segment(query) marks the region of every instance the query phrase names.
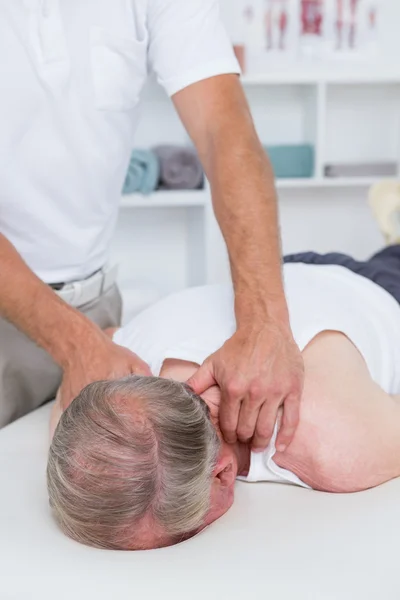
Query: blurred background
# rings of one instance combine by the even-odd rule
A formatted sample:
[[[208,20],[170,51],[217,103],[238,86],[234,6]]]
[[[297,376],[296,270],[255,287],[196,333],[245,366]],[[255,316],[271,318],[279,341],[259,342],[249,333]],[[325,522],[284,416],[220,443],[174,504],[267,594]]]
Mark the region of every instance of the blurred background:
[[[400,176],[400,0],[220,0],[222,15],[243,70],[242,81],[260,138],[271,158],[276,177],[284,253],[311,249],[321,252],[336,250],[353,254],[357,258],[365,258],[383,243],[367,204],[368,190],[375,181]],[[186,149],[190,141],[164,92],[150,76],[141,99],[141,123],[134,140],[135,168],[121,198],[121,211],[113,248],[113,259],[120,263],[120,284],[125,300],[125,320],[160,297],[188,286],[219,282],[230,278],[224,246],[213,215],[207,182],[195,177],[176,186],[146,181],[137,185],[137,163],[143,169],[142,151],[166,145]],[[251,197],[243,196],[243,204],[251,203]]]

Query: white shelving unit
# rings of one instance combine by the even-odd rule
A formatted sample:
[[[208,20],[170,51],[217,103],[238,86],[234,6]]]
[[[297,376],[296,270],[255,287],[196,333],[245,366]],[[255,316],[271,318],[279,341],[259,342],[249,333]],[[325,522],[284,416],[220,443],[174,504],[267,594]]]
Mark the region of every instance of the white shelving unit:
[[[318,237],[312,225],[307,226],[301,215],[320,211],[319,223],[328,212],[331,225],[348,202],[355,220],[360,200],[365,198],[368,188],[378,179],[374,177],[332,178],[324,176],[325,165],[330,162],[361,162],[388,161],[397,163],[397,175],[400,176],[400,69],[355,67],[339,71],[330,67],[315,66],[248,76],[242,79],[260,139],[264,145],[312,143],[315,149],[315,172],[313,178],[277,180],[277,187],[283,220],[284,249],[288,251],[307,249],[311,246],[320,251],[333,249],[334,232],[325,223],[325,231]],[[212,212],[210,191],[207,187],[203,190],[184,192],[156,192],[150,196],[130,195],[121,198],[121,229],[130,224],[130,246],[120,241],[116,254],[122,265],[122,289],[134,286],[158,286],[159,295],[190,285],[219,281],[227,278],[228,268],[225,250]],[[151,81],[144,96],[143,109],[144,113],[143,128],[139,131],[135,146],[151,146],[157,143],[188,143],[187,135],[171,111],[171,103],[159,88]],[[373,224],[363,219],[363,225],[374,245],[379,244],[379,237],[374,237]],[[144,250],[143,231],[150,231],[154,248]],[[352,251],[350,226],[342,250]],[[127,261],[126,255],[140,254],[139,263],[144,260],[145,268],[133,261]],[[335,227],[345,227],[346,223],[337,217]],[[288,244],[285,240],[285,231],[290,233]],[[295,243],[293,232],[300,232]],[[138,252],[133,246],[138,239]],[[337,212],[331,212],[336,202]]]
[[[121,201],[121,208],[157,208],[184,208],[201,207],[205,205],[209,193],[205,190],[199,190],[197,191],[158,191],[152,194],[146,196],[139,194],[134,194],[122,196]]]

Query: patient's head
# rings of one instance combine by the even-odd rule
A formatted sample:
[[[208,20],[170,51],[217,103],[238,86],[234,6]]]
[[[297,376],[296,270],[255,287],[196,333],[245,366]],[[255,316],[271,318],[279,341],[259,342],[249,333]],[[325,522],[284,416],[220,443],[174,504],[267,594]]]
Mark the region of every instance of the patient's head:
[[[183,540],[218,518],[228,510],[233,501],[233,491],[237,470],[237,462],[233,449],[223,442],[210,418],[208,406],[184,384],[160,378],[132,376],[121,380],[95,383],[86,387],[61,417],[50,448],[47,473],[50,502],[58,522],[65,533],[76,540],[95,547],[127,550],[163,547]]]

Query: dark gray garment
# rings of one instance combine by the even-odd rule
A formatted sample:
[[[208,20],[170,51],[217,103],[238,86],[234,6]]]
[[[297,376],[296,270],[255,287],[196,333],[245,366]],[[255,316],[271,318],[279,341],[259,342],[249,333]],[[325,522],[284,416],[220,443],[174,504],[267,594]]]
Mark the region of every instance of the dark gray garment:
[[[48,354],[34,343],[6,320],[0,318],[0,428],[37,408],[49,400],[53,399],[61,382],[61,371]],[[117,287],[114,286],[103,295],[77,309],[103,329],[109,327],[116,327],[120,325],[122,309],[122,300]]]
[[[321,265],[337,265],[345,267],[351,271],[368,279],[383,288],[395,298],[400,305],[400,245],[397,244],[386,247],[366,261],[358,261],[345,254],[333,252],[323,255],[313,252],[306,252],[284,256],[284,263],[297,263]]]
[[[190,147],[168,146],[164,145],[153,148],[153,152],[159,157],[161,169],[160,174],[160,189],[181,190],[192,190],[204,188],[204,175],[202,166],[195,149]]]

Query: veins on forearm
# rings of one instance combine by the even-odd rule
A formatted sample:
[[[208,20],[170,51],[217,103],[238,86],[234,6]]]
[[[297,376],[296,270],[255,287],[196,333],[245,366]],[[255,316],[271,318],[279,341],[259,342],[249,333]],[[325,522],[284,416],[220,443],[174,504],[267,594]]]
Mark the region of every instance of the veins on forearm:
[[[275,190],[272,171],[267,158],[258,141],[250,136],[249,140],[244,139],[229,149],[225,144],[224,152],[215,157],[211,184],[216,215],[227,244],[233,280],[236,293],[236,309],[238,320],[259,312],[263,317],[276,314],[277,320],[286,319],[287,312],[282,283],[280,241]]]

